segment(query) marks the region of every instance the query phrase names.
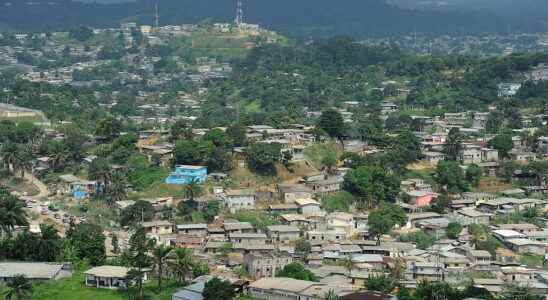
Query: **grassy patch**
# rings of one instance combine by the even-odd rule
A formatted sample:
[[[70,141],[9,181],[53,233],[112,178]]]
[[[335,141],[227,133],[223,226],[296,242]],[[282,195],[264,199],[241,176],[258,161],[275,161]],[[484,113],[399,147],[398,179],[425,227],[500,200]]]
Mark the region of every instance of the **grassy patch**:
[[[430,167],[431,168],[418,168],[408,169],[404,176],[405,179],[411,179],[418,178],[423,180],[427,183],[433,185],[435,184],[435,180],[433,174],[434,176],[435,169]]]
[[[261,106],[260,101],[257,100],[250,103],[245,106],[245,110],[249,113],[257,113],[261,111]]]
[[[345,191],[341,191],[330,195],[323,197],[321,201],[324,208],[326,210],[329,212],[341,211],[344,212],[350,212],[350,209],[355,200],[353,195]]]
[[[162,183],[157,183],[152,185],[144,191],[140,193],[131,194],[130,198],[148,198],[169,197],[182,197],[184,194],[184,185],[173,185]]]
[[[329,142],[327,143],[320,143],[312,145],[308,147],[304,150],[304,155],[316,169],[322,169],[323,165],[323,161],[326,156],[330,153],[336,153],[337,158],[342,154],[340,149],[338,145],[334,142]]]
[[[520,263],[527,266],[528,267],[536,268],[537,267],[542,267],[544,263],[544,257],[539,255],[529,254],[524,254],[520,256]]]
[[[78,273],[70,278],[33,284],[34,290],[32,296],[27,299],[33,300],[56,300],[60,299],[67,300],[121,300],[134,299],[135,290],[131,289],[128,291],[114,291],[103,289],[90,288],[84,285],[84,274]],[[168,283],[162,292],[158,292],[154,281],[145,286],[146,299],[153,300],[167,300],[171,299],[173,293],[180,288],[176,283]]]
[[[410,233],[405,235],[401,235],[399,239],[402,242],[410,242],[415,243],[418,249],[424,250],[432,246],[436,240],[435,237],[427,234],[422,231],[418,231],[416,232]]]
[[[146,168],[137,170],[129,175],[129,180],[132,185],[138,190],[145,190],[149,188],[155,184],[159,184],[163,182],[170,172],[166,169],[157,167],[150,167]]]
[[[72,215],[79,217],[86,217],[88,221],[99,225],[103,228],[112,228],[112,221],[115,221],[117,218],[115,210],[107,206],[103,201],[97,200],[93,200],[91,201],[78,203],[77,205],[72,205],[70,210]]]
[[[490,177],[486,177],[481,179],[478,187],[471,190],[474,192],[478,191],[480,192],[497,193],[505,190],[510,189],[513,187],[511,183],[504,182],[504,181],[498,178]]]
[[[255,227],[263,230],[267,227],[273,225],[277,225],[281,223],[275,219],[271,216],[267,214],[262,211],[247,211],[241,210],[229,216],[230,217],[236,219],[241,222],[249,222]]]

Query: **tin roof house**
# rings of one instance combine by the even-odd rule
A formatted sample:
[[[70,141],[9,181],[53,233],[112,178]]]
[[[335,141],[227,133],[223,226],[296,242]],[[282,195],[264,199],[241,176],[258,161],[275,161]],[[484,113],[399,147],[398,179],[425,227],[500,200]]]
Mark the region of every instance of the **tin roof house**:
[[[203,166],[182,165],[178,165],[172,173],[165,179],[165,183],[170,184],[182,185],[192,183],[190,182],[204,183],[207,179],[207,167]]]

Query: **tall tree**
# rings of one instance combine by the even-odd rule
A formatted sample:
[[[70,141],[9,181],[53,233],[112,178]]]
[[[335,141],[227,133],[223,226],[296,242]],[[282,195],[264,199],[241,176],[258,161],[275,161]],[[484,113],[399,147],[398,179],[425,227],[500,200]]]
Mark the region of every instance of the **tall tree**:
[[[202,192],[202,187],[201,187],[199,182],[195,179],[194,179],[184,186],[184,196],[190,200],[190,201],[194,201],[195,197],[199,196]]]
[[[261,174],[265,174],[272,175],[276,173],[275,164],[281,160],[281,145],[274,143],[256,143],[248,147],[248,162],[251,169],[256,172]]]
[[[339,298],[339,297],[334,290],[331,289],[324,295],[322,299],[325,300],[338,300]]]
[[[130,277],[137,282],[137,286],[140,300],[144,298],[143,283],[145,269],[151,267],[152,263],[152,260],[148,253],[154,245],[154,241],[148,238],[147,238],[145,229],[141,226],[138,226],[134,231],[129,240],[129,247],[128,251],[129,257],[129,264],[131,268],[129,274]]]
[[[500,297],[501,300],[542,300],[544,296],[533,294],[531,289],[526,286],[510,285],[505,287],[504,288]]]
[[[109,162],[106,158],[98,157],[91,162],[88,168],[88,177],[92,180],[96,180],[102,183],[104,190],[108,188],[111,182],[111,167]]]
[[[475,164],[471,164],[473,165],[469,165],[467,169],[466,168],[465,177],[467,182],[473,186],[476,187],[479,185],[481,177],[483,173],[482,169],[477,165]]]
[[[214,277],[214,278],[208,281],[204,286],[203,294],[204,300],[230,300],[235,297],[235,293],[234,289],[229,281],[225,280],[225,281],[220,280],[218,277]]]
[[[153,205],[149,201],[143,200],[137,200],[134,204],[127,207],[122,210],[120,214],[120,225],[125,226],[134,225],[143,222],[151,221],[154,216],[155,211]]]
[[[279,271],[277,272],[276,277],[283,277],[296,279],[301,280],[313,281],[317,281],[317,279],[315,275],[309,270],[305,268],[302,264],[297,262],[293,262],[285,266]]]
[[[380,239],[382,235],[387,234],[393,229],[396,224],[402,226],[406,224],[407,220],[407,216],[405,212],[402,208],[393,204],[383,203],[375,210],[370,213],[368,219],[369,233],[376,237],[378,245],[380,243]]]
[[[106,191],[107,204],[112,207],[116,202],[124,200],[127,198],[127,183],[126,176],[118,171],[114,171],[110,176],[111,183]]]
[[[62,171],[67,163],[67,161],[71,158],[71,154],[69,149],[65,143],[61,141],[51,141],[48,145],[48,153],[51,159],[53,169],[57,172]]]
[[[12,280],[7,283],[7,289],[4,294],[6,300],[11,300],[14,298],[17,300],[22,300],[31,294],[33,290],[32,283],[23,275],[16,275]]]
[[[227,128],[226,134],[229,136],[232,141],[234,147],[242,147],[246,145],[247,143],[246,129],[243,125],[239,124],[235,124]]]
[[[92,265],[99,265],[103,263],[106,258],[105,239],[102,228],[98,225],[89,223],[83,223],[72,226],[67,233],[67,237],[70,244],[76,251],[76,255],[79,259],[86,260]]]
[[[365,284],[365,288],[368,290],[380,292],[384,293],[389,294],[393,291],[396,286],[396,283],[393,278],[390,277],[383,274],[384,275],[376,275],[370,276],[366,279]]]
[[[468,190],[468,186],[465,180],[465,175],[462,169],[458,163],[454,161],[440,161],[436,168],[436,178],[437,183],[441,186],[443,190],[448,192],[455,193],[466,191]]]
[[[162,289],[162,284],[165,273],[165,268],[167,260],[169,256],[173,249],[172,247],[167,247],[163,245],[159,245],[154,248],[152,252],[154,260],[154,266],[157,273],[158,285],[158,290],[161,291]]]
[[[449,223],[446,229],[447,236],[451,239],[457,239],[462,230],[462,226],[460,223],[452,222],[450,223]]]
[[[97,123],[95,131],[96,134],[104,138],[108,141],[112,141],[113,140],[120,135],[121,127],[122,129],[122,124],[120,121],[113,117],[108,117],[106,118],[101,120]]]
[[[443,152],[445,155],[447,160],[455,161],[459,160],[462,149],[462,145],[463,137],[458,128],[452,128],[449,132],[447,138],[443,147]]]
[[[295,247],[295,254],[299,256],[304,261],[306,261],[308,256],[310,253],[312,249],[312,247],[309,241],[305,239],[300,239],[296,242]]]
[[[171,259],[169,262],[169,266],[171,270],[178,278],[181,283],[185,283],[192,272],[192,268],[194,263],[193,258],[192,250],[185,248],[178,248],[172,252]]]
[[[345,128],[344,121],[342,115],[338,111],[331,109],[322,112],[318,122],[318,128],[322,129],[326,133],[332,138],[338,139],[342,144],[342,138],[345,133]]]
[[[385,201],[394,202],[399,192],[399,181],[396,176],[388,174],[383,168],[375,166],[362,166],[357,169],[349,171],[344,178],[343,188],[360,199],[359,205],[363,208],[367,207],[371,208],[376,203]]]
[[[4,234],[11,235],[13,229],[17,226],[28,226],[27,215],[24,209],[25,205],[24,201],[23,201],[16,196],[12,195],[6,188],[0,187],[0,228]]]
[[[509,158],[509,151],[512,150],[513,146],[512,136],[508,134],[501,134],[496,136],[491,140],[489,142],[489,146],[497,150],[498,151],[501,158],[505,159]]]

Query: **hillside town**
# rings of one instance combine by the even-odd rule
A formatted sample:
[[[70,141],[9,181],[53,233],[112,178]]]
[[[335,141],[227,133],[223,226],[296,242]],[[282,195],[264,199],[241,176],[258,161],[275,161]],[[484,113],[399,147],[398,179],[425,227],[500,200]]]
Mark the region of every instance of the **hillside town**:
[[[420,102],[416,93],[452,87],[466,78],[463,69],[482,68],[465,61],[463,68],[445,69],[430,83],[386,66],[360,72],[374,79],[364,80],[335,68],[336,78],[327,73],[310,80],[311,69],[330,66],[285,61],[284,55],[308,57],[297,51],[268,56],[267,50],[283,46],[286,38],[252,24],[209,24],[154,27],[125,23],[114,29],[81,28],[69,33],[15,34],[10,42],[7,33],[1,37],[2,75],[16,73],[15,78],[3,77],[0,110],[0,228],[2,232],[0,282],[8,285],[25,279],[39,290],[67,291],[60,284],[67,282],[100,298],[126,293],[136,300],[159,292],[164,299],[182,300],[259,299],[271,300],[474,299],[548,299],[548,116],[542,91],[548,77],[548,59],[534,57],[528,66],[504,69],[507,73],[489,87],[491,104],[460,103]],[[357,81],[365,91],[362,101],[328,89],[339,84],[350,90]],[[292,93],[307,105],[296,107],[262,101],[268,94],[280,101]],[[244,61],[248,52],[267,57],[261,62]],[[317,105],[310,99],[337,98]],[[289,64],[290,71],[269,63]],[[54,294],[61,299],[73,299],[67,294]],[[519,107],[516,103],[524,99],[529,107]],[[317,92],[324,83],[328,92]]]

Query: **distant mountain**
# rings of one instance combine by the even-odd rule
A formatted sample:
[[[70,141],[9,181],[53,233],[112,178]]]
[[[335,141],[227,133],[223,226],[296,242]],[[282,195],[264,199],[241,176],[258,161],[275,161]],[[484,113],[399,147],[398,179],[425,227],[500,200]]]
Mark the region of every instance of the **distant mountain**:
[[[544,0],[386,0],[387,3],[392,4],[407,9],[433,10],[442,11],[450,11],[473,12],[490,13],[498,16],[528,19],[532,17],[537,18],[542,16],[545,17],[548,12],[548,1]]]
[[[269,28],[298,37],[321,37],[337,35],[351,35],[359,38],[374,36],[400,35],[414,31],[430,34],[470,34],[482,32],[506,32],[509,22],[506,18],[475,12],[412,10],[390,5],[382,0],[244,0],[246,20],[250,23],[258,23]],[[133,2],[104,4],[76,2],[71,0],[40,0],[26,1],[0,0],[0,25],[15,30],[33,31],[51,29],[65,29],[79,25],[100,26],[111,26],[123,21],[131,20],[146,24],[152,24],[153,6],[155,0],[137,0]],[[161,24],[196,23],[209,18],[215,22],[231,22],[234,18],[235,0],[160,0]],[[521,31],[547,30],[547,26],[540,22],[510,20],[513,29]],[[97,1],[120,2],[126,0],[97,0]],[[536,0],[519,0],[523,1],[538,1]]]

